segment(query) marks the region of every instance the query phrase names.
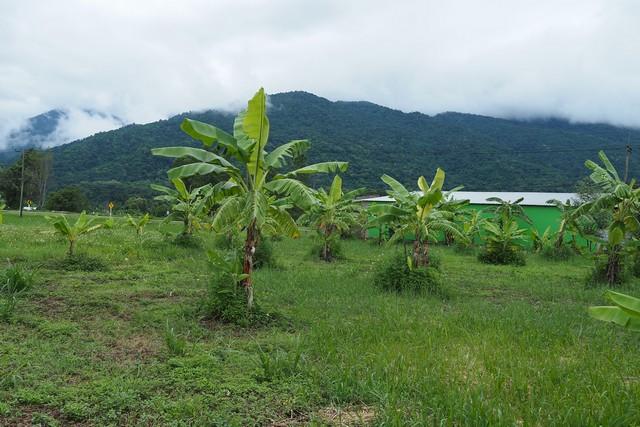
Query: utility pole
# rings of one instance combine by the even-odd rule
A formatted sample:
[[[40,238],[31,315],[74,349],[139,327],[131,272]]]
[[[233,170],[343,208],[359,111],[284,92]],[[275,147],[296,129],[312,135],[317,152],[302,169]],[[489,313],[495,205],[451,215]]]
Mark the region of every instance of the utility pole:
[[[630,145],[626,145],[626,152],[625,167],[624,180],[625,184],[627,182],[629,166],[630,159],[632,151],[632,149]]]
[[[19,213],[20,217],[23,217],[23,205],[24,183],[24,179],[25,157],[25,151],[23,148],[22,153],[21,175],[20,200],[20,208]]]

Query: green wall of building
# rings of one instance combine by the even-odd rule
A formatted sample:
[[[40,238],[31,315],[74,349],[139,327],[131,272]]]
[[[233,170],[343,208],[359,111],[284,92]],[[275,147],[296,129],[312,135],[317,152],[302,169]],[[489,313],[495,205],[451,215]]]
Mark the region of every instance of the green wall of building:
[[[522,220],[517,221],[521,228],[529,229],[534,228],[541,234],[548,226],[554,232],[558,231],[561,215],[560,210],[554,206],[523,206],[525,213],[531,220],[532,224],[529,224]],[[497,206],[489,204],[474,204],[466,206],[466,209],[479,210],[483,210],[483,216],[487,218],[492,217],[491,207]],[[369,238],[379,238],[379,231],[376,227],[369,230]],[[577,240],[581,246],[588,246],[585,239],[578,237]],[[531,239],[528,233],[527,238],[528,245],[531,245]]]

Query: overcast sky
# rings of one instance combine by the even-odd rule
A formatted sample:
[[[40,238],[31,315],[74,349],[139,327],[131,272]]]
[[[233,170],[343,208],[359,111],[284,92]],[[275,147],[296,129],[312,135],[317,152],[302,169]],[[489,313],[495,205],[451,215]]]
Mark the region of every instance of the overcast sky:
[[[407,111],[419,111],[430,114],[446,111],[459,111],[506,117],[559,116],[578,121],[601,121],[640,127],[640,1],[608,0],[483,0],[398,1],[298,0],[244,1],[240,0],[55,0],[0,0],[0,132],[16,126],[23,119],[60,106],[76,112],[87,107],[115,115],[127,122],[149,122],[186,110],[239,107],[261,85],[270,93],[302,89],[335,100],[366,100]],[[119,125],[100,118],[95,124],[90,120],[68,121],[69,134],[87,134]]]

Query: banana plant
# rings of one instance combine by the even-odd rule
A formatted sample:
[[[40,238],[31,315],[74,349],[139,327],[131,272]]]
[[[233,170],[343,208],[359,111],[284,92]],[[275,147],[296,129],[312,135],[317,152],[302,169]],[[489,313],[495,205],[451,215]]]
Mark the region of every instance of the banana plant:
[[[526,230],[519,228],[517,221],[513,218],[501,217],[493,221],[488,221],[484,224],[485,238],[485,249],[487,254],[492,255],[491,259],[499,260],[499,263],[508,263],[511,259],[511,254],[516,254],[522,249],[521,245],[525,237]]]
[[[559,248],[565,243],[565,235],[570,232],[571,238],[572,246],[577,247],[575,240],[575,234],[584,235],[583,226],[586,221],[592,221],[592,219],[582,211],[578,210],[578,206],[573,204],[568,200],[564,203],[555,199],[551,199],[546,202],[555,206],[560,212],[560,222],[556,237],[554,244],[555,248]]]
[[[469,212],[464,208],[469,205],[470,201],[467,199],[454,199],[454,192],[461,190],[464,186],[459,186],[443,194],[443,198],[437,206],[438,211],[443,212],[448,212],[453,223],[459,226],[463,224],[469,215]],[[450,245],[454,243],[454,236],[449,232],[444,232],[445,244]]]
[[[96,218],[89,218],[84,210],[79,216],[72,227],[68,221],[65,215],[61,215],[53,217],[46,216],[45,218],[51,223],[56,230],[57,233],[63,236],[67,239],[69,244],[68,251],[68,256],[73,256],[76,243],[80,236],[90,233],[101,228],[112,228],[113,222],[108,220],[103,223],[95,224]]]
[[[439,211],[436,207],[443,199],[442,189],[446,173],[439,167],[430,186],[422,175],[417,182],[420,192],[410,192],[398,181],[388,175],[384,175],[380,178],[391,188],[387,192],[396,202],[391,205],[373,205],[369,211],[377,216],[371,221],[372,226],[392,225],[393,233],[388,243],[392,243],[401,239],[404,241],[405,236],[413,234],[413,248],[412,253],[407,260],[411,268],[427,267],[430,263],[429,252],[429,240],[438,240],[438,232],[448,232],[466,242],[466,239],[451,221],[452,217],[450,212]]]
[[[270,152],[266,151],[270,129],[270,125],[266,110],[266,96],[261,87],[235,119],[232,135],[212,125],[186,118],[181,125],[182,130],[208,148],[215,149],[216,153],[209,150],[187,147],[169,147],[152,149],[152,154],[172,158],[191,157],[195,162],[170,169],[168,175],[170,179],[199,175],[224,174],[228,179],[225,185],[227,195],[215,212],[212,223],[214,229],[221,231],[230,227],[240,227],[246,234],[243,251],[243,273],[247,276],[241,281],[246,293],[248,310],[253,306],[253,286],[252,282],[253,258],[262,232],[299,237],[299,229],[287,210],[293,204],[306,208],[315,203],[314,192],[297,178],[317,173],[336,173],[346,171],[348,164],[344,162],[324,162],[310,165],[284,173],[280,171],[294,158],[309,150],[310,144],[308,140],[295,140],[276,147]]]
[[[464,246],[472,246],[477,237],[480,236],[480,233],[484,226],[486,219],[482,217],[482,211],[472,211],[467,214],[466,219],[462,224],[460,228],[461,233],[465,236],[465,242]]]
[[[496,203],[497,205],[489,209],[494,213],[496,219],[500,222],[508,222],[512,219],[519,218],[531,225],[531,220],[526,214],[526,213],[520,203],[525,199],[522,197],[514,201],[507,200],[497,197],[491,197],[486,199],[487,201]]]
[[[150,217],[148,213],[147,213],[139,219],[134,219],[131,215],[127,215],[127,222],[129,226],[133,227],[136,231],[137,236],[138,236],[142,235],[145,225],[150,221]]]
[[[628,295],[608,290],[605,295],[614,305],[612,306],[597,306],[589,307],[588,312],[594,318],[603,321],[614,323],[634,331],[640,331],[640,299]]]
[[[534,252],[538,253],[542,251],[545,247],[550,246],[553,239],[553,235],[551,231],[551,227],[549,225],[542,234],[534,227],[530,229],[533,247]]]
[[[336,174],[328,193],[322,188],[314,193],[316,202],[312,204],[308,210],[302,214],[298,220],[299,223],[312,226],[316,229],[322,240],[322,246],[320,257],[325,261],[329,262],[333,260],[332,245],[334,239],[339,238],[340,233],[344,232],[357,222],[361,209],[353,200],[365,190],[359,189],[344,193],[342,189],[342,179]]]
[[[213,194],[214,187],[208,184],[189,191],[183,181],[179,178],[174,178],[170,180],[174,184],[175,189],[155,184],[151,184],[151,188],[165,194],[154,197],[155,200],[161,201],[165,201],[171,204],[171,214],[164,220],[178,220],[183,222],[183,235],[192,235],[194,228],[199,228],[201,219],[206,213],[206,209],[208,205],[208,200]]]
[[[640,213],[640,188],[636,188],[635,179],[628,183],[620,179],[619,175],[614,167],[603,151],[599,151],[599,157],[603,165],[603,167],[588,159],[584,165],[591,170],[590,179],[601,188],[601,193],[595,200],[585,203],[576,209],[576,214],[584,214],[605,209],[611,212],[612,220],[608,228],[607,239],[600,242],[606,244],[607,262],[607,268],[606,275],[609,285],[620,283],[622,275],[622,256],[625,243],[629,241],[629,236],[640,231],[640,223],[637,218]]]

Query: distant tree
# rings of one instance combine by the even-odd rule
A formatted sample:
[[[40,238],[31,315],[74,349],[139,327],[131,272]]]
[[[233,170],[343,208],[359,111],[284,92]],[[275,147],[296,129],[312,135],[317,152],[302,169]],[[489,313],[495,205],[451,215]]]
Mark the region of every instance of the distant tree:
[[[48,179],[50,174],[52,161],[51,154],[32,149],[25,151],[24,162],[24,200],[33,200],[36,206],[42,206],[44,202],[47,189]],[[9,167],[0,170],[0,193],[4,194],[8,206],[18,208],[20,195],[22,168],[22,156],[19,156],[15,162]]]
[[[129,197],[125,202],[123,206],[123,210],[128,214],[140,214],[147,213],[149,210],[150,201],[142,197]]]
[[[87,198],[80,188],[76,186],[69,186],[61,189],[50,194],[44,207],[49,210],[75,212],[80,212],[89,208],[89,202]]]

